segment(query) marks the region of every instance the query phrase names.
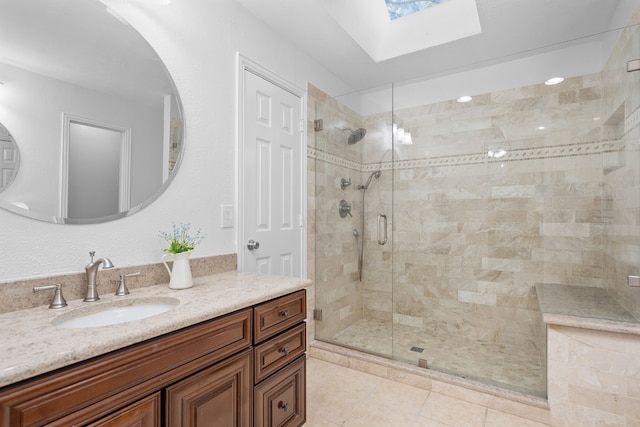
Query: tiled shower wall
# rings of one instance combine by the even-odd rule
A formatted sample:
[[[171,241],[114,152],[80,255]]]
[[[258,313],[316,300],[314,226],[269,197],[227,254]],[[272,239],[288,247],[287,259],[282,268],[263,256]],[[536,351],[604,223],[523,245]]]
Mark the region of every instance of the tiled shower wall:
[[[537,282],[561,283],[586,286],[605,286],[601,247],[604,223],[609,216],[610,200],[602,183],[602,155],[610,146],[601,142],[600,109],[600,77],[596,75],[569,79],[561,85],[549,87],[542,84],[475,96],[473,102],[462,104],[452,101],[395,111],[396,121],[412,132],[414,144],[396,146],[394,194],[393,318],[395,322],[418,327],[435,336],[455,335],[473,340],[495,342],[535,351],[542,351],[544,340],[533,285]],[[503,147],[508,153],[500,159],[488,158],[487,151]]]
[[[556,86],[535,85],[479,95],[468,105],[450,101],[394,111],[396,122],[412,132],[414,145],[397,145],[390,153],[390,113],[362,117],[315,89],[321,110],[315,116],[324,120],[325,128],[314,135],[321,145],[310,147],[309,155],[316,168],[316,254],[317,284],[326,321],[319,323],[319,336],[327,338],[362,316],[414,326],[432,334],[453,335],[540,350],[544,341],[533,285],[537,282],[613,288],[636,317],[640,315],[640,292],[625,285],[627,274],[638,274],[640,205],[639,136],[640,73],[625,73],[626,61],[640,56],[638,27],[626,29],[603,73],[571,78]],[[360,184],[378,168],[383,173],[367,192],[365,263],[364,283],[357,282],[357,254],[351,228],[359,225],[360,196],[353,186],[345,191],[338,189],[341,176]],[[393,230],[393,259],[390,245],[376,245],[376,214],[386,212]],[[366,127],[369,132],[362,143],[348,147],[345,134],[333,127],[335,123],[347,123],[347,127]],[[337,204],[342,197],[353,203],[355,217],[344,220],[337,217]],[[487,151],[503,147],[508,153],[500,159],[488,158]],[[401,100],[403,86],[396,86],[394,97]]]
[[[360,219],[359,208],[347,194],[352,193],[359,179],[358,173],[361,163],[361,145],[347,145],[349,132],[346,128],[355,129],[362,126],[360,116],[342,105],[315,87],[309,84],[309,124],[308,153],[309,175],[313,175],[314,185],[308,188],[310,204],[309,211],[314,233],[313,238],[309,242],[315,241],[315,246],[309,248],[309,264],[315,266],[308,271],[315,271],[315,276],[309,276],[315,280],[316,294],[316,308],[322,309],[324,321],[316,322],[316,336],[326,339],[362,318],[363,295],[362,285],[358,279],[357,246],[353,232],[354,224]],[[349,200],[352,205],[352,217],[340,218],[338,207],[341,199]],[[321,117],[323,129],[317,132],[313,131],[315,117]],[[341,178],[351,179],[352,185],[345,190],[341,190],[340,183]]]

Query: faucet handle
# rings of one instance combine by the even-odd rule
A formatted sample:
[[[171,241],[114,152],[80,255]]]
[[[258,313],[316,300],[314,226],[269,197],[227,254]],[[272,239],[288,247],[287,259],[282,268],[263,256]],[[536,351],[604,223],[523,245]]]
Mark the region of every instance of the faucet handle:
[[[90,258],[90,263],[93,263],[94,258],[95,254],[95,251],[91,251],[89,252]]]
[[[62,294],[62,284],[57,284],[53,285],[50,285],[33,287],[33,293],[44,290],[55,289],[54,297],[49,307],[51,309],[59,309],[68,305],[65,299]]]
[[[120,280],[119,282],[120,284],[115,294],[117,296],[124,296],[129,294],[129,291],[127,287],[126,288],[125,278],[128,277],[136,276],[140,275],[140,272],[136,272],[134,273],[124,274],[120,274]]]

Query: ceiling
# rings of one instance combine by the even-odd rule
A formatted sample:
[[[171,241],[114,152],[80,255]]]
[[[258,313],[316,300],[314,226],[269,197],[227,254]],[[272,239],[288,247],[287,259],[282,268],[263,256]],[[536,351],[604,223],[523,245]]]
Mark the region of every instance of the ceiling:
[[[638,4],[638,0],[476,0],[481,33],[386,60],[377,62],[358,44],[340,24],[358,27],[368,14],[366,10],[359,12],[353,4],[356,0],[235,0],[279,34],[292,42],[355,90],[363,90],[391,83],[423,78],[437,77],[554,50],[563,47],[594,41],[624,24]],[[335,9],[343,5],[345,16],[336,16]],[[444,5],[439,5],[413,15],[425,14]],[[375,1],[384,3],[384,0],[364,0],[370,4]],[[430,28],[424,28],[427,36]],[[400,22],[407,17],[393,21]]]

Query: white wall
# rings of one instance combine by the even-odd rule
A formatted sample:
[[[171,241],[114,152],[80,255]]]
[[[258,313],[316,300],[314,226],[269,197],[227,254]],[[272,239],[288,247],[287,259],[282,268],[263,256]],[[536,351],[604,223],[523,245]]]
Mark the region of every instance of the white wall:
[[[158,262],[165,246],[158,236],[158,230],[169,230],[173,221],[191,223],[192,228],[202,228],[207,236],[194,255],[198,257],[236,252],[236,229],[220,229],[220,204],[236,202],[236,55],[239,51],[302,88],[310,81],[332,93],[344,93],[350,91],[347,86],[287,42],[277,36],[232,0],[174,0],[169,6],[105,0],[115,10],[141,32],[161,57],[174,78],[183,103],[186,121],[185,153],[182,165],[173,183],[164,194],[149,207],[130,217],[108,223],[92,225],[59,225],[35,221],[0,210],[0,283],[19,279],[82,271],[88,260],[88,251],[95,250],[97,256],[108,256],[118,267]]]

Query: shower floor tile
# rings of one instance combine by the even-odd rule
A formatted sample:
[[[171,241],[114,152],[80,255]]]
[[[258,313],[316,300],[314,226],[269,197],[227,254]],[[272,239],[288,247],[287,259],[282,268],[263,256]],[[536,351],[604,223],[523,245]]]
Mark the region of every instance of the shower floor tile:
[[[545,368],[541,354],[533,354],[522,351],[520,347],[497,343],[472,341],[456,336],[430,336],[422,329],[396,324],[393,331],[391,322],[363,319],[333,336],[330,341],[338,344],[389,357],[414,365],[418,365],[418,359],[426,359],[430,369],[457,375],[462,377],[481,381],[512,390],[543,397],[547,395],[544,375]],[[412,351],[412,346],[425,349],[421,353]]]

